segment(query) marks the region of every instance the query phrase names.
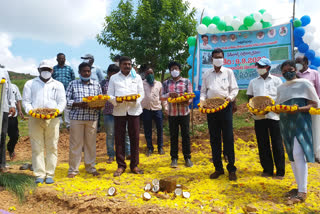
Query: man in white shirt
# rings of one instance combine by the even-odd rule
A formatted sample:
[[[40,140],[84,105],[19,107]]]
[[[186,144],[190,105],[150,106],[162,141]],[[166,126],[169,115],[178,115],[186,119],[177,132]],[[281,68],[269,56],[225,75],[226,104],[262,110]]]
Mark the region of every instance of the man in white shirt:
[[[208,44],[208,41],[209,39],[207,35],[202,35],[201,38],[203,41],[204,42],[200,44],[200,49],[212,50],[210,49],[212,49],[211,45]]]
[[[16,114],[14,115],[9,115],[8,122],[8,137],[10,138],[7,145],[7,149],[9,153],[10,159],[13,160],[16,155],[14,151],[14,150],[19,138],[19,134],[18,121],[17,117],[18,115],[22,118],[20,119],[24,119],[24,115],[22,111],[21,102],[22,98],[18,87],[15,84],[11,84],[12,90],[12,94],[13,92],[15,100]]]
[[[0,80],[4,79],[5,83],[1,85],[3,92],[2,96],[3,94],[4,98],[2,100],[1,107],[2,115],[0,115],[0,121],[2,124],[2,126],[0,126],[1,133],[0,148],[0,173],[2,172],[6,172],[8,171],[6,167],[6,138],[8,127],[8,115],[15,115],[15,100],[12,91],[10,79],[7,71],[3,69],[0,69]]]
[[[143,83],[140,75],[137,75],[136,72],[132,71],[132,62],[130,58],[125,56],[121,56],[119,63],[120,67],[120,72],[111,76],[109,84],[107,93],[110,97],[110,101],[114,106],[113,114],[114,116],[114,121],[116,152],[116,159],[118,166],[118,168],[114,174],[114,176],[120,176],[124,172],[126,168],[125,157],[125,142],[126,124],[128,121],[128,129],[130,141],[131,158],[130,167],[131,171],[136,174],[143,174],[142,170],[138,168],[139,160],[139,134],[140,122],[139,117],[142,112],[141,102],[144,97],[144,92]],[[119,102],[115,99],[120,96],[127,96],[134,94],[140,94],[141,96],[135,101],[123,101]]]
[[[272,112],[265,115],[254,115],[253,117],[255,120],[255,130],[258,146],[260,161],[263,170],[262,177],[269,177],[273,176],[274,172],[274,162],[276,167],[276,176],[281,177],[285,176],[285,163],[284,150],[280,131],[279,122],[279,115]],[[282,84],[281,78],[271,75],[269,72],[271,68],[271,61],[267,58],[261,58],[256,64],[259,77],[256,78],[250,81],[247,91],[248,98],[250,99],[256,96],[268,96],[275,100],[276,100],[277,91],[277,87]],[[272,152],[270,145],[270,138],[271,136]]]
[[[218,112],[207,114],[208,126],[210,137],[210,142],[212,150],[212,157],[215,168],[215,172],[209,176],[211,179],[215,179],[224,173],[221,157],[221,133],[223,136],[223,152],[228,161],[227,168],[229,172],[229,180],[236,180],[236,167],[234,166],[235,160],[233,129],[233,111],[235,111],[235,99],[239,90],[233,71],[230,69],[222,66],[224,61],[224,54],[222,50],[218,48],[212,52],[213,62],[213,69],[209,69],[203,76],[201,90],[200,100],[204,101],[209,98],[217,97],[224,98],[230,102],[226,108]]]
[[[29,134],[32,150],[32,164],[36,178],[37,176],[36,183],[43,183],[44,181],[48,184],[54,183],[53,179],[57,161],[57,145],[59,137],[59,129],[60,123],[59,118],[49,119],[41,119],[30,117],[29,120]],[[54,108],[59,110],[60,114],[62,113],[66,105],[66,96],[64,87],[62,83],[52,78],[53,69],[48,61],[44,60],[40,64],[38,69],[40,74],[40,76],[26,82],[23,91],[23,99],[22,103],[26,112],[38,108]],[[46,157],[44,157],[44,150],[46,150]]]

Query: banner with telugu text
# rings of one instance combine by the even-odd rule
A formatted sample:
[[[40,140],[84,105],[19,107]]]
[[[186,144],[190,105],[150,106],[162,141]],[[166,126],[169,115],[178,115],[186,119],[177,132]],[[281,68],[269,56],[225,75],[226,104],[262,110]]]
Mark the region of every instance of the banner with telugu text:
[[[197,71],[194,77],[196,90],[200,90],[202,83],[202,74],[208,70],[213,68],[211,54],[215,48],[221,48],[224,52],[224,66],[233,69],[238,85],[240,89],[247,89],[250,80],[258,76],[256,69],[255,63],[265,56],[270,59],[272,63],[271,69],[271,73],[277,76],[281,77],[280,64],[285,61],[285,60],[292,59],[292,45],[293,41],[291,24],[289,23],[254,31],[225,32],[218,34],[213,34],[199,35],[199,39],[197,57],[199,60]]]

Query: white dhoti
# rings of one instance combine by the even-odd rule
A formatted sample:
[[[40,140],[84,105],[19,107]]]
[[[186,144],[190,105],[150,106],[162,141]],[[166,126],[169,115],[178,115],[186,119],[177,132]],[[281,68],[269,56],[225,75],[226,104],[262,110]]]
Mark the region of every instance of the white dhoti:
[[[316,158],[320,159],[320,115],[312,115],[312,129],[313,141],[313,145],[315,157]]]

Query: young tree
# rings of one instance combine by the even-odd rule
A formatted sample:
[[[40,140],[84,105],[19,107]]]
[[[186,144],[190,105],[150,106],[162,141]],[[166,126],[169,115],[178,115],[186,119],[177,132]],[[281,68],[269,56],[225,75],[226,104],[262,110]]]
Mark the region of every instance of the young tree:
[[[116,10],[113,11],[110,16],[106,16],[103,31],[96,37],[99,43],[107,46],[113,51],[120,51],[122,55],[126,55],[136,59],[137,64],[149,64],[155,68],[155,74],[161,74],[162,80],[169,61],[174,60],[184,63],[189,55],[188,50],[188,46],[186,42],[188,37],[196,34],[195,25],[196,27],[195,12],[195,8],[190,8],[188,1],[178,0],[139,0],[138,6],[135,12],[131,0],[121,0]]]

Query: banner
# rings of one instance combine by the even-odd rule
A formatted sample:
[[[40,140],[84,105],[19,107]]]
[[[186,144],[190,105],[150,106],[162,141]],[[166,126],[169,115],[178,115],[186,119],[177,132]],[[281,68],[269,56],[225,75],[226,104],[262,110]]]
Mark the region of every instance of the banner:
[[[249,31],[227,32],[216,34],[211,34],[199,35],[198,49],[197,56],[198,62],[199,60],[197,71],[194,78],[195,82],[195,90],[200,90],[202,83],[202,74],[208,70],[213,68],[211,55],[213,50],[216,48],[221,48],[224,52],[224,66],[233,69],[238,85],[240,89],[247,89],[250,80],[258,76],[256,69],[255,63],[264,57],[268,58],[272,61],[271,73],[277,76],[282,77],[280,69],[280,66],[285,60],[292,59],[293,41],[291,24],[289,23],[254,31]]]

